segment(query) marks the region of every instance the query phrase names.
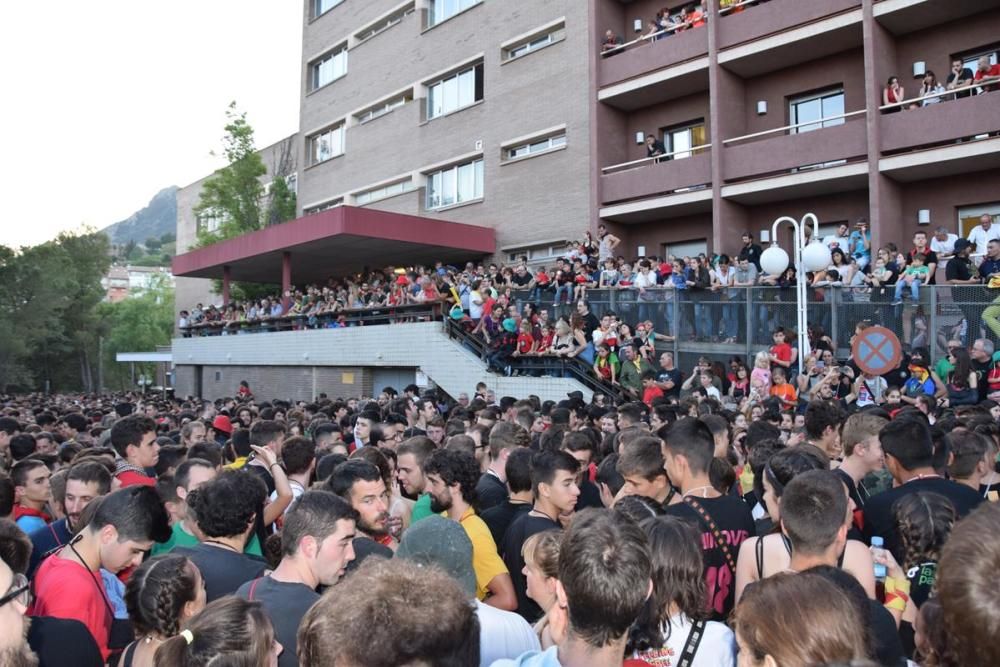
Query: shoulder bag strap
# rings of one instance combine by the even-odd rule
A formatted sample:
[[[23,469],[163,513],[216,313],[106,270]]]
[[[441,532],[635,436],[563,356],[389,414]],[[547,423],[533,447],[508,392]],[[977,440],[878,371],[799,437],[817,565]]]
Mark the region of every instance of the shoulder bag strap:
[[[708,513],[703,506],[690,496],[687,496],[682,499],[696,512],[701,520],[708,528],[731,570],[735,575],[736,569],[736,561],[724,538],[713,519]]]
[[[687,638],[687,640],[678,663],[678,667],[691,667],[700,644],[703,637],[706,623],[704,620],[698,620],[693,622]]]

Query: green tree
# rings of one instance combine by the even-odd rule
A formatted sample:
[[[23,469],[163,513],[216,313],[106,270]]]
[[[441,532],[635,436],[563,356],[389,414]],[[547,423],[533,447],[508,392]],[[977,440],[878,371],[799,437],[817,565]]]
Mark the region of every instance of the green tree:
[[[150,288],[117,303],[102,303],[99,310],[102,325],[105,378],[105,388],[109,390],[126,390],[133,389],[130,366],[115,361],[118,352],[141,352],[154,351],[158,346],[169,345],[173,330],[174,291],[162,276],[154,276]],[[136,364],[136,373],[155,374],[155,364]]]
[[[161,235],[160,240],[161,244],[165,245],[170,243],[174,243],[176,240],[176,235],[172,232],[168,232]]]
[[[215,216],[223,219],[217,231],[211,232],[199,230],[197,246],[200,247],[260,229],[262,220],[260,203],[263,195],[263,187],[259,179],[266,174],[266,168],[254,145],[254,131],[247,121],[245,112],[239,112],[234,101],[226,112],[227,122],[223,139],[223,154],[228,164],[217,171],[203,183],[199,204],[193,209],[197,216]]]
[[[160,238],[151,236],[145,240],[144,245],[147,251],[151,254],[156,253],[161,247],[163,243]]]
[[[288,185],[287,180],[282,177],[276,177],[272,184],[270,191],[267,214],[267,226],[279,224],[294,219],[296,215],[297,205],[296,195]]]

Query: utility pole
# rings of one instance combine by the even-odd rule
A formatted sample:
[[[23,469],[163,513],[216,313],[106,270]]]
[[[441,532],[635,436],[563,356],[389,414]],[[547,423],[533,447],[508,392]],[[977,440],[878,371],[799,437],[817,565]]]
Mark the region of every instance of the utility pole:
[[[103,366],[103,335],[99,335],[98,344],[98,367],[97,390],[97,394],[103,394],[104,383]]]

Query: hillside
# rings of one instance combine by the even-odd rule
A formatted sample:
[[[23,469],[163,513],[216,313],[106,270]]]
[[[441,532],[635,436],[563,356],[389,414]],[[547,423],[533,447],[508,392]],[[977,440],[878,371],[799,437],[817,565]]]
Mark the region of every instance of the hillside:
[[[177,211],[176,206],[177,186],[171,186],[158,192],[145,207],[130,216],[126,219],[115,223],[101,230],[109,237],[112,244],[123,245],[132,241],[140,245],[151,237],[159,238],[166,234],[174,234],[176,230]]]

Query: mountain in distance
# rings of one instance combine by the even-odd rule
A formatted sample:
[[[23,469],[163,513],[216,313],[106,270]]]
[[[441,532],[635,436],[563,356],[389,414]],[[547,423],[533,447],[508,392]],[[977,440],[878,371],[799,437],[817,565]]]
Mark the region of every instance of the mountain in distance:
[[[177,186],[170,186],[159,191],[145,207],[123,220],[110,225],[102,230],[109,238],[112,244],[123,245],[131,241],[141,244],[151,237],[159,238],[165,234],[176,232],[177,216],[176,198]]]

